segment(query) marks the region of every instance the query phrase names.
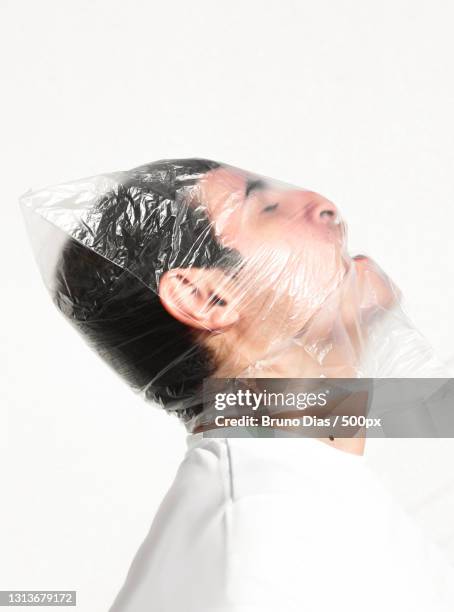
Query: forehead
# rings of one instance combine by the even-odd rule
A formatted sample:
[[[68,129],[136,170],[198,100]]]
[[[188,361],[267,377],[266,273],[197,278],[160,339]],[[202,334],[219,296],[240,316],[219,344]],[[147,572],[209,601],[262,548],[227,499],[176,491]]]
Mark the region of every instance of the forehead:
[[[198,182],[199,192],[207,201],[215,201],[233,196],[245,198],[246,191],[251,184],[259,183],[262,189],[265,188],[270,191],[306,190],[303,188],[266,176],[244,170],[236,167],[223,164],[223,165],[204,174]]]
[[[226,166],[223,166],[207,172],[198,182],[200,196],[200,201],[206,204],[209,208],[211,213],[215,213],[217,208],[221,205],[229,201],[234,202],[244,198],[247,183],[254,175],[243,170]]]
[[[196,203],[206,208],[209,217],[214,224],[215,235],[221,236],[224,244],[238,248],[244,226],[244,203],[246,196],[246,190],[250,181],[264,178],[238,168],[224,165],[208,172],[200,178],[197,184]]]

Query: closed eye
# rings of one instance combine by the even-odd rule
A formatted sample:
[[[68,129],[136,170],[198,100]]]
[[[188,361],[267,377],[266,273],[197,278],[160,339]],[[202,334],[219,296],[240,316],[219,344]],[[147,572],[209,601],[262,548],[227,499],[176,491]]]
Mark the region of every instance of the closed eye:
[[[273,203],[275,204],[267,205],[267,206],[263,208],[261,212],[270,212],[274,210],[278,207],[279,204],[277,203]]]

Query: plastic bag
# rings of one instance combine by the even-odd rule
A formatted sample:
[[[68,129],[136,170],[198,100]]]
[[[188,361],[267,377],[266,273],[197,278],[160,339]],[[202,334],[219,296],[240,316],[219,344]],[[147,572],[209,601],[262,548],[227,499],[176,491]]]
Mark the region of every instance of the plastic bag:
[[[202,159],[161,160],[123,172],[105,174],[25,193],[20,200],[41,273],[56,306],[98,353],[135,391],[181,417],[190,431],[208,419],[202,401],[202,382],[208,378],[290,378],[404,376],[448,376],[424,338],[418,333],[401,308],[399,289],[374,261],[363,255],[353,257],[348,253],[346,225],[337,207],[322,195],[224,164]]]

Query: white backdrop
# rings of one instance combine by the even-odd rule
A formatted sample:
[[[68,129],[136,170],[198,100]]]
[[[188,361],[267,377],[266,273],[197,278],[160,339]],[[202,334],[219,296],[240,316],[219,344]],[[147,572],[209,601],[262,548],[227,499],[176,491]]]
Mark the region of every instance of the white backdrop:
[[[162,157],[209,157],[321,192],[338,204],[349,223],[351,251],[369,253],[399,285],[407,299],[406,310],[446,362],[453,359],[454,263],[454,71],[453,4],[448,0],[327,0],[154,2],[149,0],[3,0],[0,9],[2,80],[1,114],[3,195],[1,225],[1,400],[0,425],[1,516],[0,589],[78,589],[78,609],[84,612],[108,610],[184,451],[184,431],[177,421],[138,400],[84,344],[53,307],[38,276],[17,205],[17,197],[26,190],[104,172],[130,168]],[[446,462],[454,442],[425,441],[416,449],[426,467],[426,490],[421,486],[421,472],[408,467],[404,488],[408,503],[454,556],[454,531],[447,520],[454,508],[454,485]],[[390,454],[388,472],[405,459],[400,451]],[[427,469],[437,452],[440,467],[435,480]],[[421,491],[419,502],[412,498],[412,487]]]

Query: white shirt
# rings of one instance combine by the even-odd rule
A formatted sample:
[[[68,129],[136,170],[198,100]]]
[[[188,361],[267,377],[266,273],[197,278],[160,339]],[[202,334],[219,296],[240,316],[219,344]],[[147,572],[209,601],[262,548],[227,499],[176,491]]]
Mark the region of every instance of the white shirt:
[[[188,448],[171,487],[160,507],[149,532],[131,566],[123,587],[109,612],[289,612],[338,610],[347,612],[395,610],[401,612],[445,612],[454,610],[454,569],[403,510],[365,462],[364,457],[343,452],[315,439],[305,438],[206,438],[196,434],[187,436]]]

